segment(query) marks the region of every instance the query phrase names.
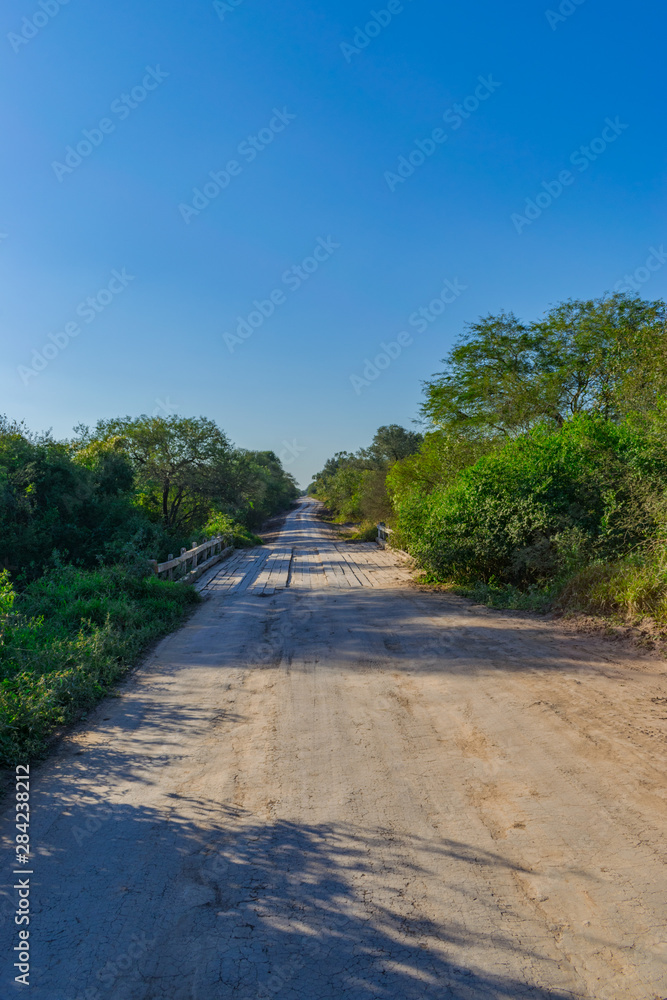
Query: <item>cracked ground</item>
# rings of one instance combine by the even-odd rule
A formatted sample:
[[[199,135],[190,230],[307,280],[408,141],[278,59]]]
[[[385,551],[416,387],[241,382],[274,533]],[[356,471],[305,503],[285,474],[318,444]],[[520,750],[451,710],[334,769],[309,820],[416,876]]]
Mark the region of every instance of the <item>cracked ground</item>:
[[[667,683],[664,662],[600,639],[578,636],[536,616],[491,611],[450,595],[418,591],[400,558],[369,545],[342,544],[304,501],[268,549],[244,551],[213,570],[200,584],[207,599],[182,630],[164,640],[137,672],[32,774],[31,1000],[477,1000],[483,998],[653,1000],[667,996],[665,736]],[[2,955],[12,955],[14,894],[9,881],[0,901]],[[1,996],[22,996],[8,959]],[[6,811],[2,830],[10,844],[13,814]]]

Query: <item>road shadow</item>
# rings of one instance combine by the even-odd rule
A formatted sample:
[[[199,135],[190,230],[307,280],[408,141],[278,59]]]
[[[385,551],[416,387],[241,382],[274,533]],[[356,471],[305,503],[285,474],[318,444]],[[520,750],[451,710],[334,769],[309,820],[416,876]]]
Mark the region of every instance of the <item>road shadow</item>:
[[[167,812],[124,805],[108,815],[103,798],[70,806],[55,824],[54,835],[36,860],[32,1000],[324,1000],[564,1000],[588,995],[544,984],[565,981],[558,964],[503,927],[493,898],[486,903],[487,920],[465,919],[476,898],[473,882],[461,877],[461,870],[518,870],[500,855],[451,840],[400,839],[393,831],[342,824],[300,824],[286,821],[264,822],[237,807],[176,793]],[[456,897],[456,909],[446,920],[434,918],[433,908],[414,886],[433,884],[435,870],[450,872],[451,885],[443,881],[442,893]],[[81,889],[76,909],[62,910],[61,900],[70,899],[73,880]],[[100,824],[83,840],[71,831],[84,828],[92,815]],[[539,966],[541,983],[530,981]]]

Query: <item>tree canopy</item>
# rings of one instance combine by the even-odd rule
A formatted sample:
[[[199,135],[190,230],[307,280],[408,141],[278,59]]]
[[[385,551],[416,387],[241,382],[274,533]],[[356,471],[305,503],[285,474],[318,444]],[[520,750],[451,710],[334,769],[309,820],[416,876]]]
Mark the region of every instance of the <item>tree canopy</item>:
[[[338,452],[326,462],[323,468],[316,476],[311,488],[338,517],[364,520],[370,522],[388,517],[391,511],[391,505],[386,487],[386,472],[399,460],[406,459],[418,451],[423,440],[422,433],[410,431],[396,424],[379,427],[369,447],[359,449],[356,453]]]
[[[72,441],[56,441],[50,434],[34,435],[24,425],[0,417],[0,566],[33,577],[60,560],[88,566],[120,560],[162,558],[209,531],[208,524],[236,524],[241,534],[289,505],[299,490],[273,451],[255,452],[236,449],[213,421],[203,418],[141,416],[100,421],[93,430],[79,425]]]
[[[665,304],[620,294],[585,301],[571,300],[554,306],[541,320],[523,324],[512,312],[486,316],[468,326],[466,332],[444,360],[445,369],[425,384],[424,414],[434,426],[465,435],[512,437],[545,420],[561,427],[566,419],[581,412],[597,413],[608,419],[618,419],[631,408],[651,406],[667,384],[667,342],[665,336]]]

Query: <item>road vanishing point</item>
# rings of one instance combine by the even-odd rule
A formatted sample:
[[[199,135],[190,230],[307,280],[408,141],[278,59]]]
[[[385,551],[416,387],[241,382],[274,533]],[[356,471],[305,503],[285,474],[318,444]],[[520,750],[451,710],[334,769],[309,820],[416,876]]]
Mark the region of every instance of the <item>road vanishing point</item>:
[[[666,663],[653,656],[534,615],[490,610],[455,596],[417,587],[401,557],[370,544],[342,543],[308,499],[290,514],[273,544],[236,553],[200,581],[206,601],[108,698],[31,774],[31,987],[13,982],[16,894],[10,873],[14,815],[5,801],[6,888],[0,901],[0,932],[7,968],[3,997],[49,1000],[512,1000],[653,1000],[667,996],[665,732],[667,719]]]

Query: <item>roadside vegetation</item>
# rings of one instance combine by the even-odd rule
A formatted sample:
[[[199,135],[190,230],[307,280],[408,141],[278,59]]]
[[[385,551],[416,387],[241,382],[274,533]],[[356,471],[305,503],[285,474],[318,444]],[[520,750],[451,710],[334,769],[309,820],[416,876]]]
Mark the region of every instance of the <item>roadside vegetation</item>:
[[[317,474],[307,491],[321,499],[338,523],[355,522],[360,526],[357,535],[360,539],[377,537],[377,522],[389,520],[393,513],[392,502],[387,489],[387,478],[389,470],[399,461],[417,453],[423,441],[423,434],[406,430],[398,425],[379,427],[368,449],[364,447],[355,453],[339,452],[327,461],[323,470]]]
[[[75,720],[103,696],[152,643],[178,626],[198,601],[196,592],[185,584],[160,581],[153,574],[150,560],[165,561],[170,553],[223,533],[238,547],[262,542],[253,532],[266,519],[288,507],[298,494],[298,487],[273,453],[237,450],[211,420],[175,417],[101,421],[94,430],[79,426],[72,441],[56,441],[50,434],[34,435],[25,426],[0,417],[0,763],[10,765],[40,756],[54,732]]]
[[[402,430],[405,454],[383,453],[380,462],[372,448],[352,456],[342,452],[329,461],[311,487],[333,512],[346,519],[384,520],[394,529],[393,544],[413,554],[427,582],[447,584],[478,600],[500,607],[573,610],[637,620],[646,617],[667,626],[667,340],[665,304],[619,294],[595,300],[563,302],[529,324],[508,313],[484,317],[469,325],[443,362],[443,370],[424,384],[423,437]],[[388,429],[398,441],[402,428],[382,428],[381,438]]]

